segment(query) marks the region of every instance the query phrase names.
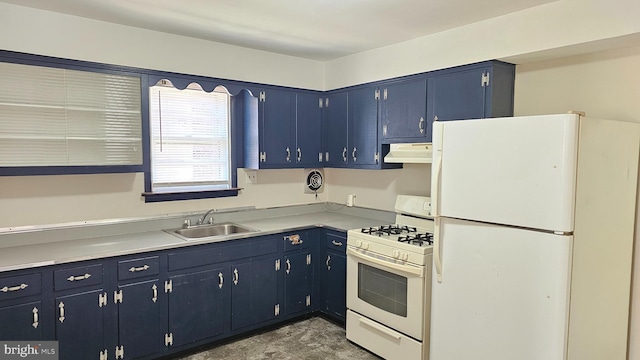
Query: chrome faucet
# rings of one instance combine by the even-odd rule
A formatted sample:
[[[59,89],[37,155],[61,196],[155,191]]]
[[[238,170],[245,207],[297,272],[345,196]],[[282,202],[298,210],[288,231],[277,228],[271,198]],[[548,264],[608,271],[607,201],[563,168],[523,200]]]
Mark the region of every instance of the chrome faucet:
[[[210,209],[197,221],[197,225],[201,225],[205,223],[206,220],[208,215],[213,212],[215,212],[215,209]],[[213,224],[213,217],[211,217],[209,223],[212,224]]]

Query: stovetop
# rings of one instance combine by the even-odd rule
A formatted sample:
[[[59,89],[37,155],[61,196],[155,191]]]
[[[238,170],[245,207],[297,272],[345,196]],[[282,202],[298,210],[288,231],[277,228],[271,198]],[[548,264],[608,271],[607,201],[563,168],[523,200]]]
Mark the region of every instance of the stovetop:
[[[373,227],[363,228],[359,231],[363,234],[366,234],[390,240],[391,241],[395,239],[399,242],[419,246],[424,246],[433,245],[433,234],[423,229],[419,229],[414,226],[391,224],[393,225],[385,225]]]

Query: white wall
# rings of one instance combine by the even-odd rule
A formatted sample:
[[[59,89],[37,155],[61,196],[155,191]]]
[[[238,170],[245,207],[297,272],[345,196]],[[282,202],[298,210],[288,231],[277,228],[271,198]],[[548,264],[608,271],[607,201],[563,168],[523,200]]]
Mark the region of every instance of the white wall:
[[[599,48],[629,44],[640,44],[640,23],[637,19],[640,15],[640,0],[559,0],[554,2],[420,38],[327,62],[327,71],[326,89],[333,89],[355,84],[493,59],[515,59],[519,63],[550,54],[554,56],[576,52],[589,52]]]
[[[516,72],[515,111],[516,115],[523,115],[561,113],[571,110],[585,111],[588,117],[615,119],[640,123],[640,47],[633,47],[547,61],[518,66]],[[640,248],[640,238],[637,232],[635,241],[633,290],[630,326],[630,339],[629,360],[640,360],[640,284]],[[640,212],[637,211],[636,230],[640,221]],[[606,246],[606,239],[603,239],[603,246]]]
[[[46,11],[38,10],[4,3],[0,3],[0,49],[73,59],[215,77],[312,89],[324,89],[324,64],[320,62],[191,38],[119,25]]]

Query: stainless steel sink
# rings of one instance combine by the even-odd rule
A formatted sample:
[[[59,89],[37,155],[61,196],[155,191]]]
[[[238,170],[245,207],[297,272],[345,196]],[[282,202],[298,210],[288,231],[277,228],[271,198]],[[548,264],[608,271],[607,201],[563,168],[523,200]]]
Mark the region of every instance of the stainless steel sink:
[[[204,225],[194,227],[177,229],[178,230],[168,230],[187,240],[192,239],[198,239],[243,233],[252,232],[256,230],[233,223],[222,223],[218,224]]]

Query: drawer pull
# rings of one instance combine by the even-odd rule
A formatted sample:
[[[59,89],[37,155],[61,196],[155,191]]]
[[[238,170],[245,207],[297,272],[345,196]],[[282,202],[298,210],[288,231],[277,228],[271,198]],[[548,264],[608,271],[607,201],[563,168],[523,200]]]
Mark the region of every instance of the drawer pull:
[[[344,244],[341,242],[337,242],[334,240],[332,240],[332,244],[336,246],[341,246]]]
[[[129,270],[129,272],[133,272],[131,273],[138,272],[147,270],[151,267],[149,265],[145,264],[144,266],[138,267],[131,267]]]
[[[304,242],[299,234],[295,234],[291,235],[285,236],[282,238],[286,241],[290,241],[291,243],[291,245],[300,245]]]
[[[0,291],[5,292],[5,293],[10,292],[22,290],[29,286],[28,285],[23,283],[21,284],[16,286],[10,287],[4,286],[6,287],[1,288]]]
[[[33,315],[33,321],[32,326],[35,328],[37,328],[39,324],[38,310],[37,307],[34,307],[32,311]]]
[[[66,279],[67,280],[71,282],[76,281],[83,280],[87,279],[91,277],[91,274],[87,273],[83,274],[85,275],[75,276],[71,276]]]

